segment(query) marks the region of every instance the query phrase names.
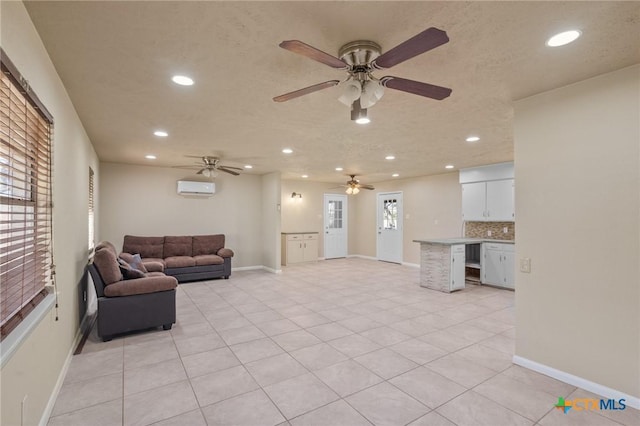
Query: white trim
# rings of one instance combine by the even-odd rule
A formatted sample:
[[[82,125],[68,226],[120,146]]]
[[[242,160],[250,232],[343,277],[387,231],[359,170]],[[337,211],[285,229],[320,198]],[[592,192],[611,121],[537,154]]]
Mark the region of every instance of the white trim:
[[[407,262],[402,262],[401,265],[416,268],[420,268],[420,264],[411,263]]]
[[[277,274],[282,273],[282,269],[276,269],[270,268],[266,266],[264,266],[263,264],[262,269],[272,273],[276,273]]]
[[[39,423],[39,426],[46,426],[48,422],[67,373],[75,351],[83,336],[83,325],[90,319],[86,313],[83,319],[72,344],[64,364],[61,370],[54,388],[50,396]]]
[[[360,258],[364,259],[377,261],[378,259],[378,258],[370,256],[361,255],[357,254],[353,254],[351,255],[347,255],[347,258]]]
[[[571,374],[519,356],[514,355],[512,359],[513,363],[564,382],[591,392],[609,399],[626,399],[626,405],[640,410],[640,398],[625,393]]]
[[[35,307],[33,311],[29,313],[25,319],[18,324],[0,344],[0,368],[4,367],[21,345],[28,337],[55,305],[55,293],[50,293]]]
[[[253,265],[255,266],[236,267],[232,267],[232,272],[236,271],[240,271],[257,270],[263,269],[263,266],[261,265]]]

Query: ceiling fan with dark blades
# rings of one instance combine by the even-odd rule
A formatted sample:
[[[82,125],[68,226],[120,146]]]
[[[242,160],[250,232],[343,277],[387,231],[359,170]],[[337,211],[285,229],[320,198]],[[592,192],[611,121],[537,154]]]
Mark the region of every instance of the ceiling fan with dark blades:
[[[346,188],[346,193],[350,195],[355,195],[359,193],[361,189],[372,190],[376,189],[372,185],[366,184],[362,184],[357,178],[356,180],[356,175],[347,175],[351,178],[346,183],[346,184],[331,188],[330,189],[342,188]]]
[[[221,164],[221,160],[219,157],[211,156],[196,156],[186,155],[186,157],[199,159],[202,161],[196,162],[192,165],[176,166],[172,166],[176,168],[198,170],[197,174],[199,174],[208,177],[214,177],[217,175],[217,171],[221,171],[236,176],[237,176],[241,173],[237,172],[243,169],[237,167],[225,166]]]
[[[372,75],[374,71],[392,67],[450,41],[445,31],[431,27],[382,54],[380,46],[375,42],[364,40],[350,42],[340,48],[338,58],[298,40],[284,41],[278,46],[334,68],[347,71],[348,75],[344,81],[331,80],[278,96],[272,99],[277,102],[283,102],[340,84],[343,90],[339,100],[352,108],[351,119],[362,124],[368,122],[367,110],[383,97],[384,87],[438,100],[446,99],[453,91],[448,88],[392,76],[385,76],[379,79]]]

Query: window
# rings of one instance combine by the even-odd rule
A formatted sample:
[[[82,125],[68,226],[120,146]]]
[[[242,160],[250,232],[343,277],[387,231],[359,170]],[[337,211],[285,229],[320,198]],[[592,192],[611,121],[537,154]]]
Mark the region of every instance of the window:
[[[342,201],[338,200],[330,200],[328,204],[328,224],[329,228],[334,229],[342,229],[343,222],[342,213],[343,212],[342,205]]]
[[[384,200],[383,213],[383,225],[385,230],[398,230],[398,208],[396,199],[390,199],[388,200]]]
[[[51,181],[51,150],[52,118],[35,95],[31,93],[27,82],[22,78],[4,52],[0,51],[0,64],[2,71],[0,78],[0,327],[2,340],[46,296],[45,285],[51,282],[52,256],[51,246],[52,236]]]
[[[94,217],[94,171],[89,167],[89,188],[88,219],[88,243],[89,251],[93,250],[95,242]]]

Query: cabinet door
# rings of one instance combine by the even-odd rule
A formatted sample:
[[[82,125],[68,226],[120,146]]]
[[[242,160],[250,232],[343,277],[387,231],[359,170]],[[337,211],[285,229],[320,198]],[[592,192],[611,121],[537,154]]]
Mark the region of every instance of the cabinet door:
[[[514,253],[504,251],[502,255],[504,271],[504,286],[508,288],[515,289],[515,260]]]
[[[304,261],[304,255],[303,240],[294,240],[292,241],[287,241],[287,263],[296,263]]]
[[[304,261],[317,261],[318,257],[318,239],[305,239],[303,244],[304,246]]]
[[[451,279],[452,281],[450,285],[450,290],[457,290],[465,288],[465,255],[464,246],[460,246],[460,250],[454,249],[459,246],[452,246],[452,252],[451,256],[452,260],[451,265]]]
[[[485,216],[486,196],[486,182],[476,182],[474,183],[470,183],[462,184],[462,203],[463,221],[482,221],[486,220]]]
[[[512,221],[515,219],[514,210],[514,179],[508,179],[506,180],[499,180],[486,182],[486,218],[483,220],[494,221]]]
[[[483,277],[482,282],[489,284],[503,286],[504,284],[504,272],[503,265],[501,261],[502,255],[502,250],[497,250],[487,249],[484,256],[482,268],[483,268]]]

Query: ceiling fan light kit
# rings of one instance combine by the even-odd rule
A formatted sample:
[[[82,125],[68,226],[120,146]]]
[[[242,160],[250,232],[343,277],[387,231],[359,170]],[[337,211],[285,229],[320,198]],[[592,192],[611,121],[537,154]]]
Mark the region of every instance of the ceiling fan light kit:
[[[307,57],[336,69],[348,71],[348,77],[341,83],[337,80],[332,80],[272,98],[277,102],[283,102],[330,87],[341,84],[342,90],[338,100],[351,108],[351,119],[359,123],[370,122],[366,117],[367,109],[375,105],[384,96],[384,87],[438,100],[441,100],[449,96],[453,90],[448,88],[391,76],[386,76],[378,79],[372,75],[373,71],[389,68],[448,42],[449,39],[445,31],[431,27],[381,55],[381,48],[376,42],[365,40],[353,41],[342,46],[339,50],[339,59],[298,40],[283,41],[279,46],[287,50]]]

